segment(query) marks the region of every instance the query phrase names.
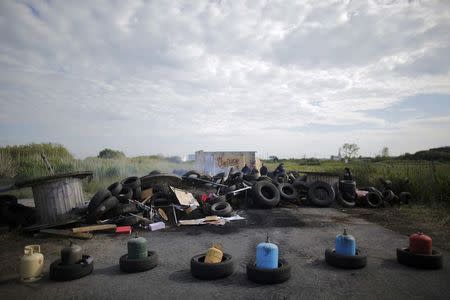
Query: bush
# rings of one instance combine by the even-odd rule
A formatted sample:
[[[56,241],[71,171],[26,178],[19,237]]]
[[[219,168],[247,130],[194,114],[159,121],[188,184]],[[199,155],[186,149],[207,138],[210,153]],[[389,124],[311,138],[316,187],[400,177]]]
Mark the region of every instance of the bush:
[[[108,148],[106,148],[99,152],[98,157],[99,158],[108,159],[112,159],[125,158],[125,154],[122,152],[117,150],[113,150]]]

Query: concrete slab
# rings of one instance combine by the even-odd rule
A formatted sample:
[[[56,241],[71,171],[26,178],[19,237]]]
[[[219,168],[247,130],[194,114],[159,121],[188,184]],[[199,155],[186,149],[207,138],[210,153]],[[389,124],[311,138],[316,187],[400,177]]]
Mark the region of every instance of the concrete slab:
[[[445,264],[444,269],[435,271],[416,270],[396,263],[396,248],[406,246],[409,238],[379,226],[348,215],[331,208],[279,208],[271,210],[248,210],[238,212],[247,220],[234,222],[223,227],[208,226],[171,228],[155,232],[143,232],[139,235],[148,238],[150,249],[158,252],[160,260],[159,266],[151,271],[135,274],[124,274],[119,271],[118,262],[120,256],[126,252],[126,243],[129,237],[97,234],[92,241],[77,241],[87,253],[95,257],[95,269],[93,275],[71,282],[52,282],[46,277],[37,283],[29,284],[18,283],[15,272],[24,245],[39,243],[45,255],[45,268],[47,272],[51,262],[58,258],[59,250],[69,242],[65,239],[51,238],[26,238],[14,235],[2,236],[0,244],[0,299],[48,299],[84,298],[95,299],[129,299],[133,298],[168,299],[216,298],[221,299],[252,299],[256,298],[285,299],[313,298],[318,299],[450,299],[450,253],[443,250]],[[272,286],[262,286],[248,281],[245,272],[246,262],[254,257],[256,245],[265,239],[267,232],[279,246],[281,255],[292,265],[292,276],[289,282]],[[202,281],[192,278],[189,271],[191,256],[204,252],[212,242],[220,242],[228,253],[233,255],[236,265],[236,272],[228,278],[214,281]],[[352,271],[335,269],[324,263],[324,249],[333,246],[335,236],[345,228],[357,238],[358,247],[369,255],[367,268]]]

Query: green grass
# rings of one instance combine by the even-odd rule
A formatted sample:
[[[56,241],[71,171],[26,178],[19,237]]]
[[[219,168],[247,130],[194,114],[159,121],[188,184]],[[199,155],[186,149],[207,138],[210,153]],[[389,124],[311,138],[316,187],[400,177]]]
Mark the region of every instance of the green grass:
[[[175,163],[165,158],[153,156],[144,156],[132,158],[104,159],[93,157],[80,160],[76,159],[63,147],[59,145],[47,144],[32,144],[28,145],[0,148],[0,185],[5,185],[13,182],[49,175],[41,158],[40,153],[45,153],[54,169],[55,173],[61,173],[77,171],[93,171],[93,179],[89,182],[84,179],[84,190],[88,193],[93,193],[101,187],[106,187],[112,183],[129,176],[142,176],[147,174],[153,170],[159,170],[163,172],[171,172],[175,169],[184,169],[189,170],[193,168],[193,163]],[[32,197],[31,189],[21,189],[13,193],[20,197]]]
[[[354,161],[347,164],[340,161],[321,161],[320,165],[304,165],[291,160],[283,161],[287,170],[332,172],[342,174],[345,167],[350,167],[359,187],[366,186],[373,186],[380,187],[380,178],[392,180],[394,191],[398,192],[403,191],[410,191],[419,203],[438,203],[446,206],[450,206],[450,163],[442,163],[423,161],[409,161],[389,160],[377,162],[367,161]],[[279,163],[265,162],[265,165],[270,169],[274,169]],[[405,178],[409,179],[410,184],[405,184]]]

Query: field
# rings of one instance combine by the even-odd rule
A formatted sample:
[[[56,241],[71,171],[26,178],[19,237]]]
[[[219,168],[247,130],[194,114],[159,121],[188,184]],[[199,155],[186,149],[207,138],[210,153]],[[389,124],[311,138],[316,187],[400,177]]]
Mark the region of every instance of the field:
[[[85,191],[92,194],[100,187],[104,187],[127,176],[142,176],[156,169],[166,172],[171,172],[175,169],[182,170],[189,170],[193,168],[193,163],[175,162],[168,158],[157,156],[145,156],[130,158],[125,157],[108,159],[93,157],[80,160],[73,157],[67,149],[60,145],[50,144],[33,144],[27,145],[0,148],[0,184],[4,184],[9,182],[48,175],[47,171],[39,153],[46,154],[56,173],[87,170],[94,171],[93,181],[85,183]],[[342,161],[289,159],[291,160],[282,160],[287,170],[332,172],[342,174],[344,168],[349,167],[356,178],[358,186],[380,186],[379,178],[390,179],[393,183],[395,192],[410,191],[419,204],[446,206],[450,206],[450,163],[388,159],[380,161],[362,161],[356,160],[346,164]],[[265,165],[272,171],[279,162],[264,161]],[[30,190],[22,190],[17,192],[19,196],[31,196]],[[409,178],[409,183],[405,183],[405,178]]]

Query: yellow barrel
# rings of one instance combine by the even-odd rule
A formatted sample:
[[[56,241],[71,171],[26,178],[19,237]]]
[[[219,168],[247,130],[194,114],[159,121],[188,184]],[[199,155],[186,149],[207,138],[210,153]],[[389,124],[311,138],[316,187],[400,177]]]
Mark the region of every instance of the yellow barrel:
[[[212,247],[208,249],[206,254],[204,262],[210,264],[219,263],[222,261],[223,255],[222,247],[219,245],[213,245]]]

